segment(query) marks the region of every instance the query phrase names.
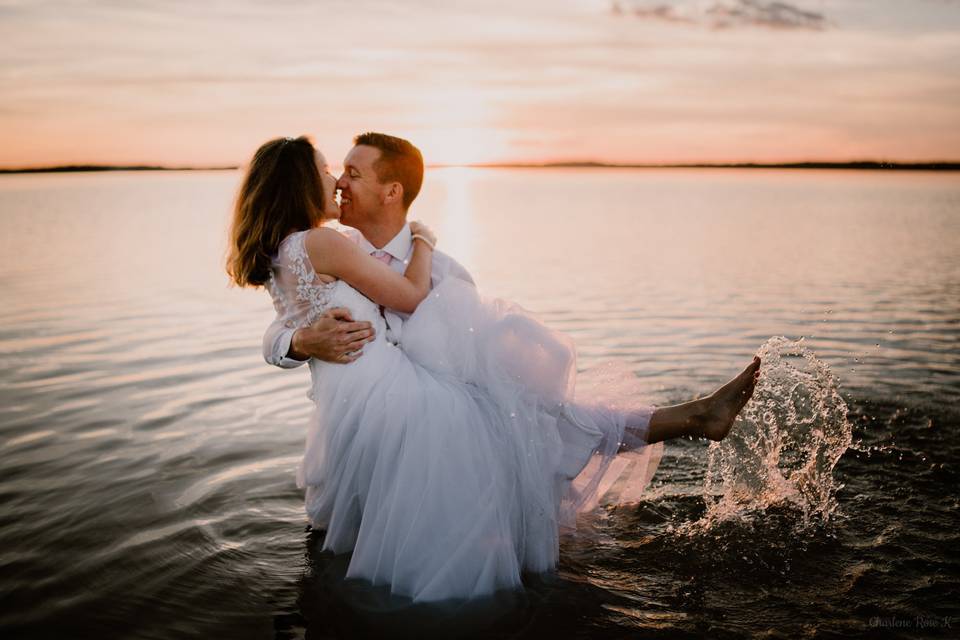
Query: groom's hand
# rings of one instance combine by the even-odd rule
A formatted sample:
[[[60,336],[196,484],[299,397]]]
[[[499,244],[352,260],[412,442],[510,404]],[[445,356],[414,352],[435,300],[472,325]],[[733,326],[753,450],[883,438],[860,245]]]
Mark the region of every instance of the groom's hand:
[[[362,355],[361,348],[375,336],[370,321],[354,322],[349,310],[345,308],[336,308],[327,311],[311,325],[297,330],[293,335],[288,357],[304,361],[310,357],[329,362],[344,364],[352,362]]]

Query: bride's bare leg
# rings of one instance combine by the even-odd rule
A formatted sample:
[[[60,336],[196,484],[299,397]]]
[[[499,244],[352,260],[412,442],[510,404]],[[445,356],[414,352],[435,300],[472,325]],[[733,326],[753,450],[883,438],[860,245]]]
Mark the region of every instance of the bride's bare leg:
[[[742,372],[708,397],[666,407],[658,407],[651,416],[646,437],[648,444],[685,436],[705,437],[715,441],[722,440],[727,434],[732,426],[734,420],[753,393],[760,369],[760,357],[755,357],[752,363],[745,368]]]

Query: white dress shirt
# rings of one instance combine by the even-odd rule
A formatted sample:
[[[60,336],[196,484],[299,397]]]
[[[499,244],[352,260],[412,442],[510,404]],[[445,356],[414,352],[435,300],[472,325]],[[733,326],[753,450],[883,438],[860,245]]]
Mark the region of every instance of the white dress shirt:
[[[263,337],[263,353],[266,363],[285,368],[294,368],[306,362],[287,357],[293,335],[296,329],[286,327],[278,316],[267,329]],[[409,225],[405,224],[398,234],[380,249],[391,256],[390,268],[399,273],[404,273],[413,251],[413,242]],[[456,277],[471,283],[475,283],[465,268],[448,255],[440,251],[434,251],[432,256],[431,279],[431,288],[447,277]],[[410,315],[390,309],[384,308],[384,315],[387,325],[386,339],[396,344],[400,343],[403,322]],[[378,250],[355,229],[348,228],[345,233],[352,239],[368,254]]]

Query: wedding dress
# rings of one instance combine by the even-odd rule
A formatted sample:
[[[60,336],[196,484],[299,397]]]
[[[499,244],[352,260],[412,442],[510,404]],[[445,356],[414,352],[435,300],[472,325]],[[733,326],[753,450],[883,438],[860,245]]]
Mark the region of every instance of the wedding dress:
[[[576,374],[573,343],[509,302],[481,299],[473,285],[452,277],[439,283],[404,324],[401,348],[385,340],[386,326],[378,306],[342,280],[324,284],[316,277],[304,248],[305,231],[287,235],[275,256],[268,288],[287,327],[306,326],[330,307],[349,307],[355,319],[373,322],[376,335],[356,361],[345,365],[310,359],[312,412],[307,431],[305,452],[297,470],[297,486],[305,490],[305,508],[314,528],[325,530],[324,549],[337,553],[352,552],[347,578],[362,578],[419,602],[488,595],[499,589],[521,587],[521,571],[543,572],[557,566],[560,527],[574,527],[577,513],[592,509],[601,501],[635,501],[657,468],[662,445],[647,445],[644,438],[653,408],[640,402],[636,379],[630,372],[611,367]]]

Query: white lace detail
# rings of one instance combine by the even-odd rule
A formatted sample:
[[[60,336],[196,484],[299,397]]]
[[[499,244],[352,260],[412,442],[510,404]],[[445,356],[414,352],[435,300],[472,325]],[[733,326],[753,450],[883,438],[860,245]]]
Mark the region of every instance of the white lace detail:
[[[303,231],[286,243],[284,249],[288,268],[297,276],[296,297],[297,302],[306,302],[310,305],[305,320],[305,325],[309,325],[326,310],[329,305],[332,286],[336,281],[328,283],[316,282],[317,276],[309,260],[304,244],[304,238],[307,232]]]
[[[275,278],[275,271],[271,267],[266,285],[266,289],[270,294],[276,311],[279,316],[285,316],[287,313],[287,307],[284,296]]]

